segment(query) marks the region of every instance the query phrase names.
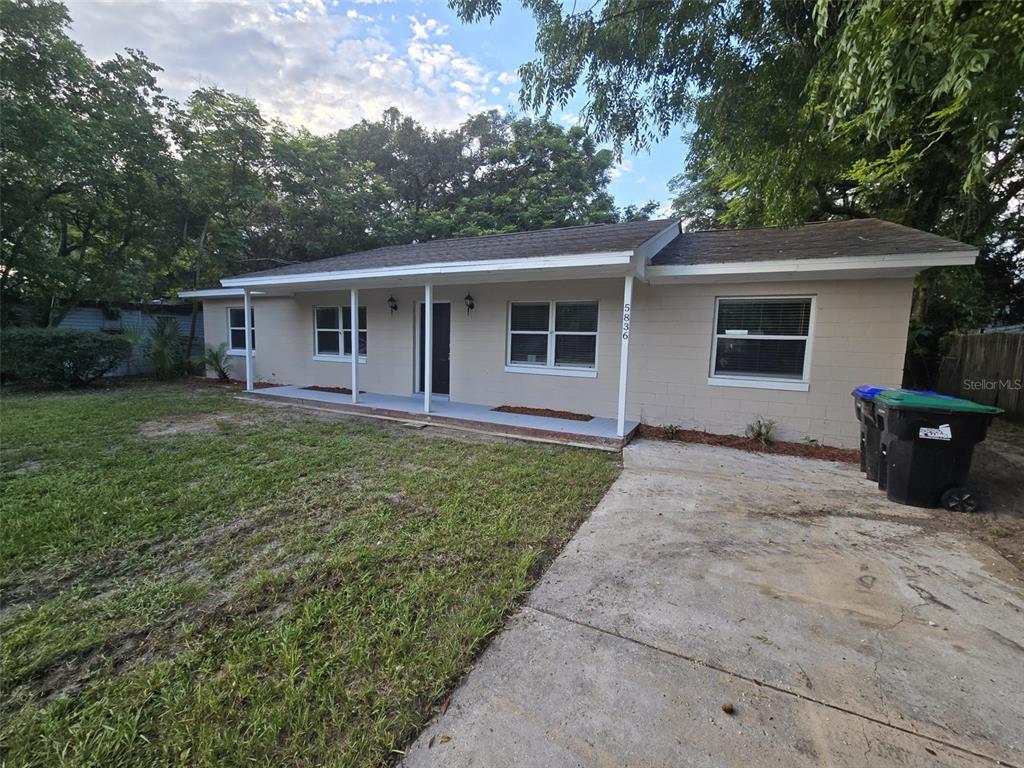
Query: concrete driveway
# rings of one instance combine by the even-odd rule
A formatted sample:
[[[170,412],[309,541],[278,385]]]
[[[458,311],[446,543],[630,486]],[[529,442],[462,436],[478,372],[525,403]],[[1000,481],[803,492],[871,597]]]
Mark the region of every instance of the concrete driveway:
[[[789,457],[756,455],[723,448],[640,441],[626,448],[622,476],[453,695],[449,708],[420,735],[405,759],[406,766],[783,766],[1024,766],[1024,587],[1017,571],[993,550],[943,525],[940,514],[890,504],[852,467]]]

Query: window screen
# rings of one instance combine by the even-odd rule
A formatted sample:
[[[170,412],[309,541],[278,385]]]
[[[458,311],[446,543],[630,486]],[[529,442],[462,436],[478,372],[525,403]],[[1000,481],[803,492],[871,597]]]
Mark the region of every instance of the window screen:
[[[775,379],[804,380],[812,301],[808,298],[786,298],[726,299],[718,299],[715,333],[713,368],[713,375]]]

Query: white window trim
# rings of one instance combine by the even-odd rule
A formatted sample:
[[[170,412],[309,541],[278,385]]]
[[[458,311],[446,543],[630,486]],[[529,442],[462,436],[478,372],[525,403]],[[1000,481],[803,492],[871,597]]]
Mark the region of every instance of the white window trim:
[[[245,331],[244,323],[242,326],[233,326],[231,322],[231,310],[240,310],[244,313],[244,306],[239,306],[229,306],[226,308],[227,326],[227,334],[228,348],[227,355],[233,357],[246,357],[246,352],[244,348],[235,348],[231,346],[232,331],[237,330]],[[255,313],[253,308],[251,314],[251,331],[255,337]],[[255,338],[253,338],[252,345],[252,357],[256,356]]]
[[[350,306],[332,305],[314,305],[313,310],[313,360],[320,362],[343,363],[352,364],[352,354],[344,354],[343,350],[346,336],[350,337],[351,329],[344,329],[343,318],[343,311],[350,311]],[[321,354],[318,350],[318,333],[322,330],[328,333],[337,330],[339,337],[339,354]],[[317,309],[337,309],[339,313],[339,329],[328,328],[320,329],[317,325]],[[358,363],[364,365],[367,361],[367,355],[358,355]],[[367,328],[359,328],[358,331],[367,334],[367,351],[369,346],[369,337]],[[368,311],[366,306],[359,306],[359,310],[367,310],[367,326],[368,324]]]
[[[506,314],[506,341],[505,372],[590,378],[596,378],[598,369],[600,322],[600,300],[586,299],[532,300],[528,299],[509,301]],[[524,304],[549,304],[548,329],[547,359],[545,363],[532,363],[512,362],[511,357],[512,334],[539,335],[546,333],[542,331],[512,331],[511,326],[511,318],[512,306],[517,303]],[[595,332],[583,332],[555,331],[556,305],[560,303],[595,303],[598,309],[597,326]],[[593,366],[555,365],[555,343],[558,335],[595,336],[595,357]]]
[[[711,358],[707,385],[718,386],[791,391],[809,391],[811,363],[816,314],[816,297],[812,295],[755,295],[753,296],[721,296],[715,298],[715,309],[712,328]],[[742,337],[771,340],[805,340],[804,364],[802,374],[800,379],[763,376],[715,374],[718,343],[719,338],[729,336],[717,333],[720,302],[724,300],[774,300],[778,299],[810,299],[810,307],[807,336],[767,335],[751,335]]]

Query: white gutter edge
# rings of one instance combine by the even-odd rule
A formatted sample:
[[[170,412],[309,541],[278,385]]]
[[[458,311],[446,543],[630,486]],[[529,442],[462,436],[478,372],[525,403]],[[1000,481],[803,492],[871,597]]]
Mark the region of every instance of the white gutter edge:
[[[472,274],[481,272],[563,268],[564,267],[629,265],[634,251],[611,251],[586,254],[573,254],[517,259],[495,259],[480,261],[444,262],[420,265],[326,272],[227,278],[220,281],[227,288],[264,285],[287,285],[344,280],[374,279],[453,274]]]
[[[212,289],[199,289],[182,291],[178,293],[178,298],[196,299],[209,298],[229,298],[242,297],[244,292],[241,288],[235,289],[214,288]]]
[[[681,277],[773,274],[783,272],[796,273],[854,269],[858,270],[901,269],[910,268],[923,269],[935,266],[969,265],[975,263],[978,253],[974,251],[886,255],[871,257],[844,257],[763,261],[685,265],[654,265],[646,267],[648,280],[654,282],[661,278],[667,279]]]

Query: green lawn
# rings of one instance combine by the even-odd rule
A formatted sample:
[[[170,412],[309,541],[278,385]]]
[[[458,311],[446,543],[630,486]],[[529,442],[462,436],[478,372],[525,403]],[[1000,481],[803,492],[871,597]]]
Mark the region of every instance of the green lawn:
[[[244,403],[215,387],[138,385],[102,391],[38,396],[4,394],[2,405],[2,488],[0,654],[0,737],[7,766],[310,765],[364,766],[388,764],[416,733],[542,568],[570,536],[620,471],[617,456],[597,451],[443,436],[396,425],[355,421]]]

